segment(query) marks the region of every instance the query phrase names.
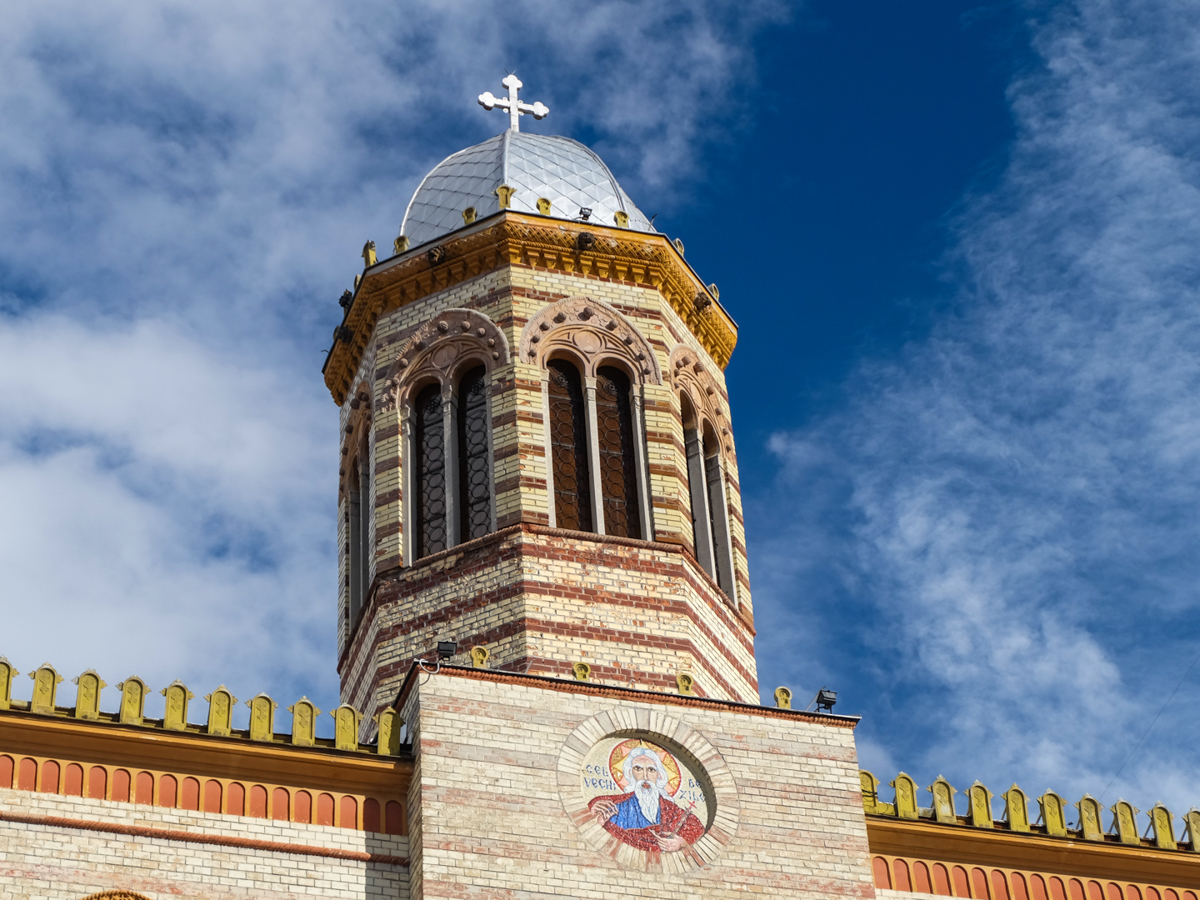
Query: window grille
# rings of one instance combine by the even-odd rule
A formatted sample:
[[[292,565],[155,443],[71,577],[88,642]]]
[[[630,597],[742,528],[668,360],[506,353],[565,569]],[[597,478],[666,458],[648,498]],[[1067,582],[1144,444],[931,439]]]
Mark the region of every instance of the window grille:
[[[353,458],[348,481],[348,498],[347,523],[348,527],[347,542],[347,558],[349,573],[348,619],[351,627],[355,625],[361,603],[363,574],[361,564],[362,559],[361,546],[363,539],[361,532],[362,517],[361,512],[362,503],[359,459]]]
[[[420,558],[444,550],[448,545],[445,442],[445,432],[440,385],[430,385],[418,394],[414,409],[416,422],[415,448],[417,459],[415,468],[416,510],[416,557]]]
[[[729,600],[736,604],[736,600],[728,505],[723,467],[716,434],[706,425],[703,441],[705,479],[707,483],[709,523],[711,536],[712,575]]]
[[[591,498],[584,395],[580,375],[575,366],[564,360],[551,360],[548,365],[549,382],[548,390],[553,482],[554,486],[556,525],[561,528],[590,531],[594,529]]]
[[[723,524],[720,519],[722,509],[724,502],[724,493],[720,468],[719,456],[715,454],[705,458],[706,477],[709,488],[709,500],[708,504],[710,536],[712,541],[711,556],[713,567],[711,574],[723,589],[727,583],[726,574],[726,561],[722,552],[720,537],[723,531]]]
[[[598,370],[596,400],[598,445],[604,528],[606,534],[636,538],[641,538],[640,520],[637,499],[637,479],[633,420],[630,399],[630,381],[622,371],[613,367],[603,367]]]
[[[359,515],[358,542],[354,552],[358,553],[359,589],[354,606],[352,620],[356,620],[359,612],[366,601],[371,584],[370,561],[369,553],[373,510],[371,495],[371,465],[369,455],[369,444],[364,442],[361,453],[359,468]]]
[[[457,420],[458,454],[459,532],[461,542],[488,534],[491,530],[492,504],[490,480],[489,433],[487,394],[488,383],[486,369],[480,366],[464,374],[459,386]]]

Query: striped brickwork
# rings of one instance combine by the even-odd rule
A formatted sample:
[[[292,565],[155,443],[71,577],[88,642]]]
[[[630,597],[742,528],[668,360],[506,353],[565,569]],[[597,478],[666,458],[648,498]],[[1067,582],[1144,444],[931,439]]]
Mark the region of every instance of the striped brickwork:
[[[403,837],[267,818],[241,818],[223,814],[0,788],[0,895],[9,900],[73,900],[109,891],[129,891],[148,898],[268,900],[295,900],[302,897],[403,900],[408,897],[408,840]]]
[[[535,526],[516,526],[443,553],[418,566],[402,569],[381,582],[347,657],[355,664],[343,671],[344,694],[371,710],[391,704],[412,662],[438,640],[452,637],[459,642],[458,662],[469,663],[468,649],[475,644],[489,648],[488,667],[570,677],[573,662],[587,662],[596,681],[660,691],[677,691],[676,676],[683,671],[693,676],[697,694],[756,703],[758,695],[751,633],[707,575],[679,546],[612,538],[602,540]]]
[[[348,622],[348,509],[345,489],[339,506],[340,584],[339,668],[343,699],[375,710],[387,703],[413,658],[429,654],[437,640],[456,639],[464,655],[473,643],[487,647],[493,667],[567,675],[576,661],[590,664],[594,679],[674,691],[679,673],[691,674],[703,695],[757,701],[751,601],[736,456],[731,433],[724,436],[723,464],[734,571],[734,596],[727,596],[695,561],[679,389],[668,363],[681,347],[711,387],[709,399],[730,415],[723,371],[703,339],[644,270],[614,267],[604,275],[563,264],[563,258],[509,254],[429,289],[420,297],[384,304],[368,329],[356,372],[347,384],[370,386],[373,510],[371,589],[357,622]],[[649,345],[657,366],[641,387],[645,458],[653,540],[622,545],[581,534],[534,533],[552,525],[544,415],[544,369],[517,354],[526,324],[548,306],[580,296],[614,308]],[[414,561],[405,558],[402,409],[394,403],[394,387],[404,371],[397,362],[413,335],[445,311],[462,308],[488,316],[506,337],[512,355],[491,367],[491,409],[497,530],[518,528],[518,533]],[[340,411],[345,442],[356,441],[355,411],[347,398]]]
[[[323,738],[318,745],[298,746],[279,733],[256,739],[239,730],[217,735],[187,721],[180,729],[164,729],[162,720],[143,718],[133,725],[101,711],[79,719],[80,707],[36,710],[0,691],[8,708],[0,708],[0,895],[8,900],[72,900],[107,891],[130,891],[149,898],[263,898],[281,900],[312,896],[336,898],[407,898],[407,799],[411,762],[407,754],[385,756],[367,749],[339,749]]]

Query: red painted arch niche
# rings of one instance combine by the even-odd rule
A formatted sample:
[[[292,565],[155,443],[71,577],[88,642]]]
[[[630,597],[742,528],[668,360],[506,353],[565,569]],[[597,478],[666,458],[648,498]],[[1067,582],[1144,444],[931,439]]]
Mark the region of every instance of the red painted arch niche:
[[[941,862],[874,855],[872,859],[872,871],[876,888],[978,900],[1200,900],[1200,892],[1104,879],[1091,879],[977,866],[948,865]]]
[[[267,818],[397,835],[407,833],[406,811],[401,801],[263,785],[177,774],[102,765],[90,765],[0,753],[0,788],[11,788],[171,808]],[[1146,900],[1180,900],[1180,898],[1146,898]],[[916,872],[926,871],[923,863]]]

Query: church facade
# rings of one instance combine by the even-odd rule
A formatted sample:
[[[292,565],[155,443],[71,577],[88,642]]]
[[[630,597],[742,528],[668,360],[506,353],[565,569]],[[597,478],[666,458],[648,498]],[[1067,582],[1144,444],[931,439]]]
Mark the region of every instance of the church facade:
[[[514,75],[506,98],[479,98],[510,116],[506,132],[441,162],[416,189],[388,259],[369,243],[323,373],[340,414],[338,660],[341,694],[332,740],[316,737],[317,707],[304,697],[287,708],[290,732],[269,695],[250,698],[248,728],[233,728],[234,696],[218,686],[201,714],[185,684],[166,685],[162,719],[145,716],[146,683],[125,678],[117,710],[101,710],[102,677],[90,670],[76,677],[73,706],[50,664],[36,669],[27,701],[11,664],[0,658],[0,892],[8,898],[561,898],[790,896],[827,897],[957,896],[994,900],[1198,900],[1200,811],[1179,819],[1159,805],[1144,817],[1123,801],[1106,811],[1090,796],[1072,806],[1052,791],[1033,799],[1014,786],[998,799],[978,783],[956,804],[954,788],[939,777],[922,807],[914,779],[898,774],[890,803],[855,757],[855,717],[793,709],[787,688],[762,706],[754,656],[755,629],[731,414],[724,376],[738,328],[685,257],[683,245],[655,231],[593,151],[567,138],[520,132],[520,116],[549,111],[520,101]]]

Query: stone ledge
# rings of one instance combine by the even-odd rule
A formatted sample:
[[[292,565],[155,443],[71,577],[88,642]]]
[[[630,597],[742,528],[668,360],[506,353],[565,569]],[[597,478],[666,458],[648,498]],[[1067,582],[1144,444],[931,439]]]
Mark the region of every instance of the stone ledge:
[[[844,728],[854,730],[862,717],[776,708],[719,699],[659,693],[637,689],[560,679],[544,676],[505,672],[496,670],[445,665],[428,668],[415,662],[410,668],[395,702],[396,709],[402,708],[418,674],[464,678],[482,681],[502,682],[563,692],[677,706],[712,709],[768,718],[777,718]]]

